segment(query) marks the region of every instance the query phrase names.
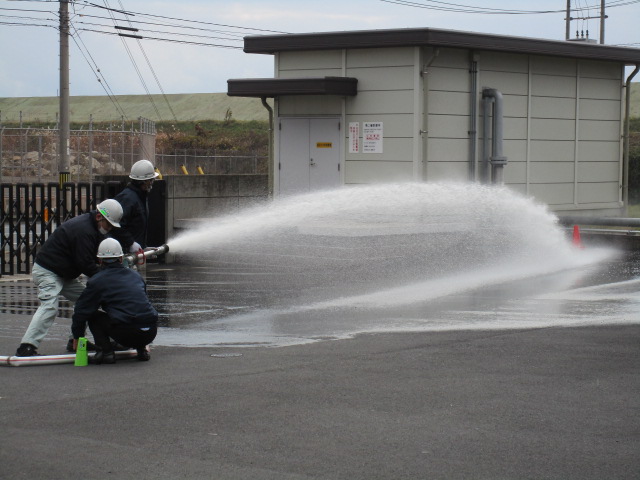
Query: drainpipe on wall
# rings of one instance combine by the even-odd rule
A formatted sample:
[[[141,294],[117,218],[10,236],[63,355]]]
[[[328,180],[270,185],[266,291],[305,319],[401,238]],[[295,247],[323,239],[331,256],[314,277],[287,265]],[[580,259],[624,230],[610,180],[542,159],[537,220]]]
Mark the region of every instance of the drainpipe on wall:
[[[273,199],[274,181],[274,174],[273,151],[274,120],[273,115],[273,109],[268,105],[266,97],[261,97],[262,105],[268,110],[269,118],[268,152],[268,196]]]
[[[429,99],[428,90],[427,75],[429,72],[429,68],[438,56],[440,52],[439,48],[436,48],[428,60],[423,66],[420,74],[423,79],[422,85],[423,91],[423,102],[422,129],[419,130],[420,135],[427,134],[426,142],[428,142],[428,131],[429,127],[428,120],[429,112],[428,105]],[[428,155],[425,143],[425,137],[422,137],[423,145],[422,157],[423,159],[423,180],[428,180]]]
[[[490,88],[483,88],[482,92],[483,102],[483,118],[485,127],[488,127],[488,109],[489,103],[493,103],[491,154],[489,161],[491,165],[491,183],[501,185],[504,183],[503,171],[504,167],[507,163],[507,159],[503,154],[503,96],[498,90]],[[488,130],[484,129],[483,136],[484,145],[487,145],[488,139]],[[485,146],[484,151],[488,149]]]
[[[470,128],[468,133],[470,138],[469,153],[469,180],[473,182],[477,179],[477,98],[478,84],[477,86],[478,70],[478,55],[471,51],[470,74]]]
[[[625,211],[628,207],[629,181],[629,148],[630,126],[630,93],[631,81],[640,69],[640,65],[637,65],[633,71],[628,77],[625,84],[626,89],[625,94],[625,109],[624,126],[623,149],[623,200]]]

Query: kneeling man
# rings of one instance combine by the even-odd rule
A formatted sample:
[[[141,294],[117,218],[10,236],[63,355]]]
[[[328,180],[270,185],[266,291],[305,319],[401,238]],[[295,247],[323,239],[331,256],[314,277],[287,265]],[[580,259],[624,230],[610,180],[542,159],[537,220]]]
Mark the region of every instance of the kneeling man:
[[[90,278],[85,289],[76,302],[72,322],[72,331],[76,345],[77,339],[85,335],[87,323],[93,335],[97,350],[95,356],[90,359],[90,363],[115,363],[115,355],[111,339],[123,346],[136,349],[138,360],[145,361],[151,358],[146,346],[153,341],[157,333],[158,313],[151,304],[146,293],[146,285],[139,273],[124,266],[122,248],[119,242],[111,237],[101,242],[98,248],[97,258],[101,267],[100,271]]]

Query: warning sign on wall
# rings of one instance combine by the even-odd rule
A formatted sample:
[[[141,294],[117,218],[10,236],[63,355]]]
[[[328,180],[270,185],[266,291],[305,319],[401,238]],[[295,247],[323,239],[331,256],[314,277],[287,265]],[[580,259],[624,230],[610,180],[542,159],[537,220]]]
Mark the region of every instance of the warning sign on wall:
[[[359,139],[360,131],[360,126],[359,122],[349,122],[349,153],[360,153],[360,137]]]
[[[363,153],[383,153],[383,122],[363,122]]]

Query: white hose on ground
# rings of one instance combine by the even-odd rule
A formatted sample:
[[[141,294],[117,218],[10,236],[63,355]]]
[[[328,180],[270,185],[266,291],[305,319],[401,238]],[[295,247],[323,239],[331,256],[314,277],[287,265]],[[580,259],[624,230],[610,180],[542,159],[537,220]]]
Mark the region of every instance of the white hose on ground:
[[[25,366],[48,365],[55,364],[74,363],[76,355],[73,352],[68,354],[60,355],[43,355],[26,357],[14,356],[0,356],[0,366]],[[123,351],[115,351],[116,358],[122,359],[131,358],[135,358],[137,354],[137,350],[127,350]],[[92,352],[87,355],[91,357],[96,354]]]

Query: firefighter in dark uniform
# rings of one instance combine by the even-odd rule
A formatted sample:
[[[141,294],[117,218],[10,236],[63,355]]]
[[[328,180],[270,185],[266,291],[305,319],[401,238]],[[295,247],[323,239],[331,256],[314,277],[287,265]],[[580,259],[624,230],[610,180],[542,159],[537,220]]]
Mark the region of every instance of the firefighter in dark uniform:
[[[136,349],[138,360],[147,361],[151,358],[147,346],[156,338],[158,314],[150,302],[146,292],[146,284],[137,272],[123,265],[123,251],[120,243],[112,238],[107,238],[99,244],[97,257],[102,269],[90,279],[76,303],[72,320],[72,331],[76,345],[77,339],[84,336],[87,324],[93,336],[96,346],[96,354],[90,359],[90,363],[101,364],[110,364],[116,361],[114,349],[111,339],[123,346]]]
[[[122,216],[122,207],[115,199],[107,199],[100,203],[95,210],[75,217],[65,222],[54,230],[37,253],[32,270],[33,280],[38,289],[39,306],[33,317],[17,351],[15,356],[31,356],[38,355],[37,349],[57,316],[60,294],[72,302],[76,301],[86,286],[78,277],[82,274],[90,277],[98,272],[95,256],[99,244],[114,227],[119,227],[119,222]],[[71,350],[72,340],[66,347]]]
[[[131,181],[123,190],[114,197],[123,206],[123,216],[120,223],[121,227],[113,236],[119,240],[124,250],[130,253],[135,253],[147,247],[147,233],[149,220],[148,195],[152,188],[153,182],[159,174],[155,170],[153,164],[148,160],[142,159],[133,164],[129,177]]]

